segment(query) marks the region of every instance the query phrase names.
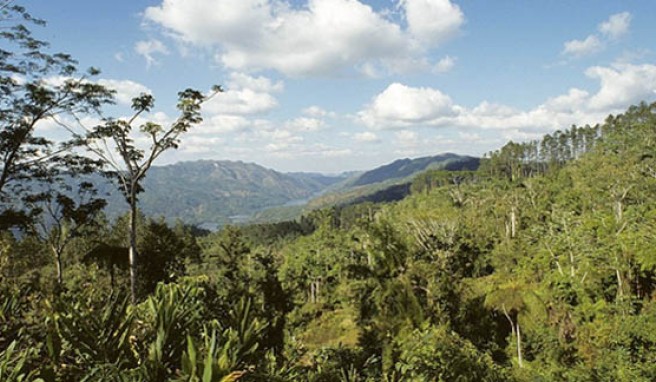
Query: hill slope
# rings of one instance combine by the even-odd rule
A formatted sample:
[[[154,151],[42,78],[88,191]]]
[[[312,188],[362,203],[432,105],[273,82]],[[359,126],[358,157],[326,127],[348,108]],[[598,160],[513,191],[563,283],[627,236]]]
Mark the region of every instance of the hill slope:
[[[312,208],[319,208],[331,205],[340,205],[356,203],[364,201],[372,201],[381,202],[399,200],[409,192],[409,187],[400,187],[400,185],[409,183],[413,177],[427,170],[445,170],[449,171],[468,170],[476,170],[480,163],[480,158],[459,155],[451,153],[440,154],[440,155],[410,159],[400,159],[390,163],[351,177],[340,184],[332,191],[312,200],[308,205]]]
[[[352,185],[354,187],[390,181],[391,180],[407,178],[429,169],[464,170],[474,170],[478,167],[480,160],[477,158],[449,153],[439,155],[412,159],[400,159],[388,164],[366,172],[356,178]]]
[[[140,197],[140,208],[148,215],[163,215],[169,220],[180,219],[186,223],[197,224],[223,224],[240,221],[252,214],[265,208],[278,206],[309,198],[333,184],[344,179],[340,176],[326,176],[318,174],[299,173],[285,174],[250,163],[226,161],[211,161],[181,162],[173,165],[152,167],[144,182],[145,191]],[[126,207],[125,202],[112,185],[105,184],[100,187],[109,192],[107,212],[111,216],[116,216],[124,212]]]

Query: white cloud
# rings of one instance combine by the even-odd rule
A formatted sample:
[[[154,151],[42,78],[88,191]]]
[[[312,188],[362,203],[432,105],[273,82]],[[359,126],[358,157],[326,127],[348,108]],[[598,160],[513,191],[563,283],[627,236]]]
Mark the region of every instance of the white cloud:
[[[599,80],[601,84],[599,92],[590,98],[590,107],[596,110],[621,109],[631,104],[644,100],[653,99],[656,88],[656,65],[647,64],[639,65],[617,65],[614,67],[606,67],[596,66],[590,68],[585,72],[587,76]]]
[[[439,73],[444,73],[448,72],[454,68],[455,64],[455,59],[449,56],[446,56],[440,60],[436,63],[433,69],[434,72]]]
[[[285,124],[285,128],[286,128],[292,131],[301,132],[315,132],[325,128],[326,124],[323,120],[317,118],[299,117],[288,121]]]
[[[276,129],[272,130],[256,130],[250,140],[263,142],[265,150],[271,153],[275,153],[287,155],[295,155],[298,149],[304,141],[303,137],[298,136],[287,130],[281,129]]]
[[[608,20],[599,24],[597,29],[601,34],[592,34],[583,40],[571,40],[564,43],[563,54],[578,57],[586,56],[604,50],[607,42],[610,40],[616,40],[628,33],[632,17],[629,12],[624,12],[611,15]]]
[[[408,26],[410,33],[420,40],[428,45],[436,45],[451,37],[457,33],[464,22],[464,15],[458,6],[452,3],[448,0],[401,0],[401,4],[405,9]]]
[[[213,153],[217,151],[217,146],[221,146],[225,143],[225,139],[218,137],[185,136],[183,139],[183,144],[181,147],[181,151],[185,154],[209,154]]]
[[[383,68],[387,70],[400,70],[408,67],[407,62],[420,61],[426,49],[442,42],[456,33],[464,21],[462,11],[447,0],[403,0],[401,7],[408,21],[406,28],[388,18],[386,14],[376,12],[368,5],[356,0],[310,0],[296,7],[284,1],[272,0],[162,0],[160,5],[146,8],[145,19],[160,26],[183,43],[217,49],[217,60],[229,69],[243,71],[250,70],[273,69],[290,76],[323,75],[358,68]]]
[[[412,148],[416,147],[419,143],[419,137],[417,133],[413,131],[407,130],[403,130],[395,133],[395,138],[397,142],[401,147],[408,148]]]
[[[309,117],[319,118],[328,117],[332,118],[336,117],[336,113],[328,111],[318,106],[314,105],[306,108],[302,110],[302,114]]]
[[[566,93],[546,100],[541,104],[529,110],[520,110],[505,106],[484,101],[472,108],[458,105],[437,89],[429,88],[415,88],[395,83],[373,98],[372,102],[364,107],[358,114],[359,122],[373,129],[406,129],[399,132],[396,138],[407,145],[415,139],[410,128],[433,127],[451,127],[481,130],[496,130],[509,139],[535,138],[554,130],[567,128],[573,124],[579,125],[599,123],[603,121],[607,115],[621,113],[629,106],[643,100],[649,102],[656,98],[656,65],[625,65],[606,67],[595,66],[586,70],[586,75],[599,81],[599,88],[594,92],[576,88],[569,89]]]
[[[256,92],[250,89],[241,89],[239,90],[229,90],[222,93],[215,97],[204,105],[204,110],[211,113],[218,114],[231,114],[246,115],[264,113],[274,109],[278,104],[276,98],[269,94]]]
[[[601,51],[604,47],[603,43],[599,39],[596,35],[589,35],[586,39],[582,40],[573,40],[565,42],[564,45],[563,54],[573,55],[579,57],[587,55]]]
[[[602,23],[598,26],[598,30],[603,34],[608,37],[612,39],[617,39],[623,36],[628,33],[632,17],[629,12],[624,12],[612,15],[611,15],[608,20]]]
[[[276,92],[280,92],[284,90],[284,83],[281,81],[275,81],[263,76],[255,77],[242,73],[234,72],[230,74],[230,79],[228,83],[228,88],[244,88],[259,92],[265,92],[269,93]]]
[[[575,88],[571,88],[567,94],[562,95],[548,99],[545,103],[545,107],[549,110],[556,112],[562,112],[573,113],[586,107],[586,104],[589,98],[589,94],[587,91]]]
[[[204,105],[203,111],[214,114],[243,115],[249,115],[265,113],[272,110],[278,106],[278,101],[271,93],[283,91],[284,85],[281,81],[275,82],[263,76],[258,77],[254,77],[241,73],[232,73],[226,90],[213,98]]]
[[[234,115],[216,115],[206,119],[198,126],[192,129],[190,134],[207,136],[212,135],[218,135],[242,131],[252,127],[253,123],[248,119],[242,116]]]
[[[436,89],[422,87],[418,88],[409,87],[399,83],[393,83],[373,99],[370,105],[364,110],[358,113],[358,117],[366,125],[372,128],[389,128],[409,126],[424,123],[428,123],[442,117],[450,117],[456,114],[453,103],[449,97]]]
[[[108,88],[116,91],[115,98],[118,103],[124,105],[132,105],[132,99],[142,94],[152,94],[152,92],[149,88],[142,84],[129,80],[100,79],[97,83]]]
[[[482,140],[480,134],[476,133],[459,132],[459,138],[468,143],[478,142]]]
[[[372,132],[363,132],[361,133],[356,133],[353,137],[355,141],[360,142],[368,142],[366,143],[380,142],[380,140],[378,136]]]
[[[159,40],[153,39],[146,41],[139,41],[135,44],[134,48],[135,52],[142,56],[146,59],[147,64],[148,68],[154,64],[158,64],[158,62],[154,55],[159,54],[168,55],[170,50]]]

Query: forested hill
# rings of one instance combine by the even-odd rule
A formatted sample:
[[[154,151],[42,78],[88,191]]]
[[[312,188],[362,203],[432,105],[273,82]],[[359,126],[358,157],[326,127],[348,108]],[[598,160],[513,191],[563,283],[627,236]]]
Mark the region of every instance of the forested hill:
[[[478,168],[480,162],[479,158],[458,155],[451,153],[447,153],[439,155],[412,159],[405,158],[397,160],[391,163],[366,172],[357,177],[351,186],[360,186],[383,182],[391,180],[407,178],[420,172],[430,169],[463,170],[474,170]]]
[[[283,173],[254,164],[237,161],[218,161],[204,160],[153,167],[144,181],[145,192],[140,196],[141,209],[146,215],[163,216],[170,221],[179,219],[186,223],[212,228],[226,224],[246,222],[256,213],[271,208],[292,205],[296,215],[303,210],[299,206],[327,191],[327,195],[321,197],[319,205],[348,203],[365,199],[372,194],[375,200],[385,200],[385,190],[393,184],[410,181],[413,176],[428,169],[442,169],[449,170],[476,169],[480,163],[478,158],[447,153],[435,156],[412,159],[402,159],[362,173],[345,173],[337,175],[325,175],[317,173]],[[116,187],[97,177],[94,182],[108,195],[107,215],[116,217],[126,212],[126,205],[122,196],[116,191]],[[394,200],[400,199],[396,191]]]
[[[334,206],[341,206],[369,201],[376,202],[387,202],[399,200],[408,195],[411,183],[415,177],[430,170],[437,171],[453,171],[476,170],[480,164],[480,158],[459,155],[451,153],[445,153],[438,155],[411,159],[407,158],[397,160],[393,162],[362,173],[354,175],[333,187],[330,191],[309,202],[309,209],[313,209]]]
[[[283,205],[296,200],[309,198],[332,184],[343,180],[343,175],[330,176],[308,173],[295,173],[285,174],[251,163],[228,161],[205,161],[183,162],[171,165],[153,167],[146,178],[144,184],[145,191],[140,197],[142,211],[147,215],[164,216],[169,220],[180,219],[186,223],[195,224],[223,224],[232,222],[267,207]],[[109,193],[107,213],[111,216],[117,216],[127,211],[125,202],[112,185],[106,185]]]

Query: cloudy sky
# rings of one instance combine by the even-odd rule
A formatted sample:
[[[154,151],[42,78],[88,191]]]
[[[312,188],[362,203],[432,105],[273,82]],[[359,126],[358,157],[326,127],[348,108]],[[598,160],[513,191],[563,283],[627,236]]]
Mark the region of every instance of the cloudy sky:
[[[106,112],[116,117],[126,114],[130,98],[144,91],[155,95],[158,110],[149,118],[164,123],[175,117],[174,103],[177,91],[190,87],[206,90],[219,83],[227,90],[204,106],[204,122],[183,138],[180,149],[161,158],[160,164],[199,159],[226,159],[253,162],[282,171],[312,171],[333,172],[371,168],[399,158],[433,155],[445,152],[480,155],[511,141],[529,140],[572,125],[594,124],[636,102],[656,100],[656,1],[552,0],[548,1],[350,0],[128,0],[100,1],[76,0],[31,0],[21,2],[35,15],[49,22],[37,35],[51,42],[53,50],[71,53],[83,67],[93,66],[102,69],[100,82],[117,90],[118,106]]]

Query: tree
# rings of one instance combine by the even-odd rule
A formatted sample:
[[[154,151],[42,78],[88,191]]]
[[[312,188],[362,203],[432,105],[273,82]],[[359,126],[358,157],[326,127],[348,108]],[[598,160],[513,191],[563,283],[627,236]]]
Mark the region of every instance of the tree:
[[[523,368],[522,339],[522,334],[520,326],[520,318],[523,318],[531,308],[531,303],[530,299],[537,297],[534,291],[534,287],[521,281],[513,280],[508,280],[497,286],[485,297],[485,306],[501,311],[510,324],[512,333],[516,341],[516,347],[518,366]]]
[[[67,54],[47,52],[48,43],[34,38],[25,23],[40,26],[46,22],[34,18],[22,7],[15,5],[10,1],[0,1],[0,40],[2,44],[0,51],[0,203],[12,202],[13,195],[25,195],[33,181],[58,172],[65,167],[88,172],[95,161],[71,152],[71,142],[63,142],[58,146],[52,141],[38,134],[35,130],[43,122],[54,122],[66,127],[63,117],[78,119],[81,114],[99,113],[102,106],[112,101],[112,92],[88,79],[99,74],[99,70],[91,68],[86,74],[79,74],[75,61]],[[4,228],[13,224],[19,216],[9,207],[3,207],[0,212]]]
[[[144,94],[134,98],[132,103],[133,115],[127,119],[107,119],[104,124],[97,126],[88,132],[85,137],[78,136],[80,142],[85,142],[89,150],[100,158],[109,169],[107,173],[118,181],[118,185],[129,207],[130,220],[129,243],[130,281],[132,302],[136,304],[137,298],[138,271],[137,234],[137,218],[138,194],[143,191],[142,182],[153,163],[164,151],[178,148],[180,136],[188,131],[192,126],[201,122],[200,108],[202,104],[222,90],[219,86],[214,86],[210,95],[206,96],[196,90],[188,89],[178,93],[178,101],[177,105],[180,115],[171,125],[166,128],[159,124],[151,122],[140,123],[140,117],[154,108],[154,99],[152,95]],[[136,129],[152,141],[150,147],[146,149],[138,147],[135,143],[134,133]],[[116,159],[109,148],[111,143],[120,156]]]
[[[31,208],[32,212],[30,230],[39,237],[42,241],[47,243],[56,261],[57,277],[57,282],[60,287],[63,283],[63,274],[62,255],[72,240],[84,233],[84,229],[93,226],[99,213],[103,210],[106,204],[104,199],[96,197],[97,193],[92,184],[87,182],[82,182],[79,186],[77,195],[70,195],[65,192],[65,186],[26,197],[26,202]]]

